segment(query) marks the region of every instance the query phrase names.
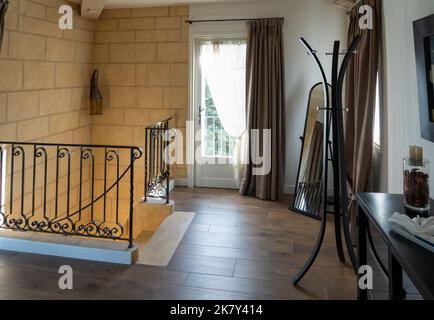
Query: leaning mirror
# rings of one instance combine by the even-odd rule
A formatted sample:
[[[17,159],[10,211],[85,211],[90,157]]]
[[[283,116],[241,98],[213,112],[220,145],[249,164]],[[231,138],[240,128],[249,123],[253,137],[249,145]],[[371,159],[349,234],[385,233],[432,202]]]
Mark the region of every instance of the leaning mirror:
[[[324,124],[324,112],[321,108],[325,107],[325,101],[323,85],[321,82],[312,87],[309,93],[307,110],[305,123],[304,134],[300,138],[302,142],[302,147],[298,171],[294,198],[291,210],[317,219],[321,219],[321,213],[322,191],[323,185],[322,181],[323,161],[323,146]]]

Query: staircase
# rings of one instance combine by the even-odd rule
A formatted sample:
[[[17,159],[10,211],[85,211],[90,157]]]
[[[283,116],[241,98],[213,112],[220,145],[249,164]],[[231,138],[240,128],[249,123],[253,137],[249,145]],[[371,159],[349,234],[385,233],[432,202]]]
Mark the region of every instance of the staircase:
[[[0,142],[0,250],[6,250],[125,264],[132,264],[137,261],[138,251],[133,242],[144,233],[153,233],[174,210],[174,202],[169,199],[170,192],[174,187],[174,182],[170,178],[169,167],[165,162],[163,156],[169,142],[162,139],[169,128],[169,119],[155,125],[146,132],[152,135],[152,140],[147,134],[147,145],[145,151],[145,179],[139,182],[135,174],[138,159],[142,157],[142,149],[132,146],[57,144],[18,142]],[[143,182],[145,186],[145,193],[143,197]]]

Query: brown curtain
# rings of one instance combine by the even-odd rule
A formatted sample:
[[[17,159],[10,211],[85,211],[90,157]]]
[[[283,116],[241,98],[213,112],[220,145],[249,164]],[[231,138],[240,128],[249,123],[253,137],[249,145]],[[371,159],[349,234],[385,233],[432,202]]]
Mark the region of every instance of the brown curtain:
[[[252,161],[249,148],[249,155],[250,162],[244,169],[241,176],[240,191],[241,195],[251,195],[263,200],[280,200],[282,195],[285,176],[285,125],[284,108],[285,110],[283,43],[282,28],[284,20],[280,18],[276,19],[259,19],[249,23],[249,36],[247,48],[246,81],[247,128],[249,133],[249,147],[251,149],[252,140],[251,129],[260,129],[259,139],[260,153],[262,155],[263,138],[262,129],[271,129],[271,171],[266,175],[253,175],[253,169],[256,165]]]
[[[348,68],[346,82],[346,105],[350,111],[346,113],[345,126],[345,146],[348,180],[348,185],[353,203],[355,193],[369,191],[369,185],[372,167],[373,155],[373,130],[374,122],[377,76],[379,68],[379,57],[381,33],[381,4],[379,0],[362,0],[356,7],[351,10],[348,37],[348,45],[352,42],[357,35],[361,35],[361,42],[358,48],[358,52],[354,57]],[[362,30],[359,26],[359,21],[362,16],[359,12],[359,8],[364,5],[371,6],[373,14],[373,29],[368,29]],[[355,219],[351,219],[351,229],[355,232]]]

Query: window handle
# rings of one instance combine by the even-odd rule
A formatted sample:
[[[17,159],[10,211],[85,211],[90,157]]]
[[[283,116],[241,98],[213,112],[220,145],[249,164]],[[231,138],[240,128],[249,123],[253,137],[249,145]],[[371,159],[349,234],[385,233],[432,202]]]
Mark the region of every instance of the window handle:
[[[206,107],[202,108],[199,104],[198,119],[199,125],[201,125],[202,112],[206,110],[208,107]]]

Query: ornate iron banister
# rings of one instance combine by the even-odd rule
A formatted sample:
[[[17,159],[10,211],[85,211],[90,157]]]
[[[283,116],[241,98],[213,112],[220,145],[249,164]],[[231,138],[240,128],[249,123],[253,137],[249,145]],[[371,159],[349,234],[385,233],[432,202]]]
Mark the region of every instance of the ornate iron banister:
[[[172,120],[172,118],[168,118],[145,128],[145,164],[144,201],[147,202],[149,198],[165,199],[168,204],[170,200],[170,166],[166,160],[169,158],[168,151],[168,147],[171,141],[172,133],[168,123]]]
[[[93,201],[91,201],[86,205],[78,210],[70,214],[70,217],[78,215],[80,216],[80,214],[82,211],[87,209],[91,207],[97,202],[103,198],[116,187],[118,188],[119,187],[119,183],[126,175],[130,170],[132,166],[128,166],[127,168],[113,184],[102,194],[96,198],[95,197]],[[57,220],[54,221],[58,222],[61,221],[65,219],[65,217],[62,217]],[[118,209],[118,205],[117,203],[117,207]]]
[[[48,147],[58,147],[56,146],[65,147],[75,147],[92,148],[90,149],[99,148],[120,149],[129,150],[134,149],[135,151],[140,153],[140,155],[142,154],[142,150],[136,146],[120,145],[113,145],[91,144],[69,144],[49,143],[27,142],[20,142],[4,141],[0,141],[0,145],[13,145],[13,144],[21,146],[35,146],[33,145]]]
[[[166,124],[168,127],[169,122],[174,119],[172,118],[174,117],[170,117],[168,118],[163,120],[150,125],[146,127],[146,129],[150,129],[155,128],[157,129],[165,126]]]
[[[142,156],[142,150],[133,146],[40,143],[20,142],[0,142],[0,228],[21,231],[32,231],[66,235],[109,239],[129,242],[129,246],[133,247],[134,193],[134,162]],[[120,212],[121,195],[124,195],[128,205],[128,212]],[[121,194],[121,184],[130,171],[129,181],[125,185],[126,192]],[[96,185],[102,185],[101,195],[96,196]],[[115,177],[113,183],[109,182],[109,173]],[[98,158],[98,150],[104,154]],[[124,162],[125,170],[120,170]],[[16,191],[17,183],[21,189]],[[6,203],[6,194],[10,195]],[[128,222],[128,229],[123,225]],[[97,174],[103,177],[97,179]]]

